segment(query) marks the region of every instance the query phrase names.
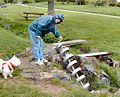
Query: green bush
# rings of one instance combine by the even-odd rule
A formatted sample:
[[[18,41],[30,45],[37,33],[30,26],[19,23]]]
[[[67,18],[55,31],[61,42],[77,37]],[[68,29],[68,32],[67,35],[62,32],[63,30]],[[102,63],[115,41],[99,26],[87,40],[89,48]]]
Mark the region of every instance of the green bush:
[[[118,2],[116,6],[119,7],[120,7],[120,1],[119,4]]]
[[[38,2],[41,2],[41,0],[35,0],[36,4]]]
[[[4,0],[5,3],[11,3],[15,0]]]
[[[32,3],[34,1],[32,0],[23,0],[22,4],[23,3],[24,4],[28,3]]]
[[[75,0],[55,0],[58,2],[75,2]]]
[[[116,6],[116,2],[109,2],[109,6]]]
[[[47,0],[34,0],[34,2],[38,3],[39,2],[47,2]]]
[[[42,39],[47,43],[53,43],[57,42],[57,40],[54,35],[52,35],[51,33],[47,35]]]
[[[106,0],[98,0],[95,2],[95,6],[103,6],[107,5],[108,1]]]

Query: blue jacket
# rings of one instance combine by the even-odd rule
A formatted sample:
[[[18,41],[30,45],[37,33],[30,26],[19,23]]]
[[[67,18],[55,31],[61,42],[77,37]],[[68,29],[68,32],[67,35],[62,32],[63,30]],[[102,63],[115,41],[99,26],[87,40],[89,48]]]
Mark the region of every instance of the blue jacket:
[[[44,34],[49,34],[47,33],[52,32],[55,36],[57,38],[61,37],[60,36],[58,31],[56,27],[55,26],[55,21],[58,17],[59,18],[63,21],[64,19],[64,15],[62,14],[57,14],[53,16],[51,16],[49,15],[40,17],[36,19],[30,24],[28,28],[30,28],[28,29],[35,32],[35,35],[43,37],[46,35]]]

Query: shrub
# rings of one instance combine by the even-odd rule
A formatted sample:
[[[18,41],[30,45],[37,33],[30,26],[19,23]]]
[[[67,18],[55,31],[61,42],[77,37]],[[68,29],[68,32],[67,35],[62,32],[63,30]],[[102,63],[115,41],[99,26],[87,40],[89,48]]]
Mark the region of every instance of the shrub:
[[[55,0],[58,2],[75,2],[75,0]]]
[[[38,2],[41,2],[41,0],[35,0],[36,4]]]
[[[54,43],[58,41],[55,37],[55,36],[50,33],[48,34],[50,35],[47,35],[43,38],[46,43]]]
[[[28,3],[32,3],[34,1],[32,0],[23,0],[22,4],[23,2],[23,4]]]
[[[47,2],[47,0],[34,0],[34,2],[38,3],[39,2]]]
[[[120,1],[119,4],[118,2],[116,6],[119,7],[120,7]]]
[[[109,6],[116,6],[116,2],[109,2]]]
[[[103,6],[107,5],[108,1],[106,0],[98,0],[95,2],[95,6]]]
[[[15,0],[4,0],[5,3],[11,3]]]

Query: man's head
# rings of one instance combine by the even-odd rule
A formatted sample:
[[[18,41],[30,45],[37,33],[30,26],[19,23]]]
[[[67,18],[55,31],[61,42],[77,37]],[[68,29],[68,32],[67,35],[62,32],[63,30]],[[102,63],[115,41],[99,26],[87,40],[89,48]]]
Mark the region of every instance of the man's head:
[[[58,14],[54,15],[55,19],[55,23],[58,24],[62,22],[63,22],[64,18],[64,15],[62,14]]]
[[[62,22],[63,21],[59,18],[58,17],[55,21],[56,24],[58,24]]]

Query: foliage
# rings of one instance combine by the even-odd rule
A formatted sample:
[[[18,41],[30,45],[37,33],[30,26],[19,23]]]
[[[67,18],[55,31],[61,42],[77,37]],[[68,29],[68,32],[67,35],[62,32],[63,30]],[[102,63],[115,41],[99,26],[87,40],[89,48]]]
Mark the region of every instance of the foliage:
[[[106,0],[96,0],[95,5],[96,6],[104,6],[109,2]]]
[[[109,2],[109,6],[116,6],[116,2]]]
[[[54,43],[58,41],[53,34],[50,33],[46,35],[43,39],[46,43]]]
[[[118,80],[117,71],[116,69],[113,69],[109,67],[104,64],[101,64],[100,67],[102,69],[109,75],[111,83],[110,81],[110,85],[113,87],[120,88],[120,81]]]
[[[28,3],[32,3],[34,1],[32,0],[23,0],[22,4],[23,3],[24,4]]]
[[[4,0],[5,3],[11,3],[15,0]]]
[[[119,4],[118,2],[116,6],[119,7],[120,7],[120,1]]]
[[[39,2],[46,2],[48,0],[34,0],[34,2],[38,3]]]

